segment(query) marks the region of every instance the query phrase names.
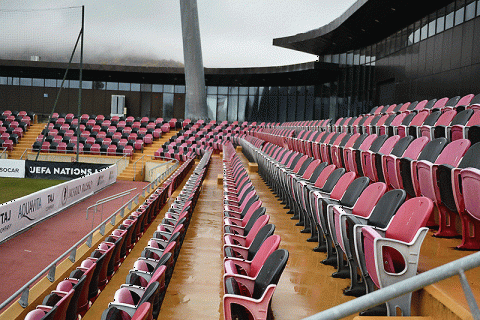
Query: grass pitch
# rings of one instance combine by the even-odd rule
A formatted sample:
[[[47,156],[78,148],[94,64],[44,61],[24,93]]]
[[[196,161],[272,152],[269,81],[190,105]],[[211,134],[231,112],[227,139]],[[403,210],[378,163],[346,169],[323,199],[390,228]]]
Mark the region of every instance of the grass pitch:
[[[14,178],[0,178],[0,204],[4,203],[17,198],[22,197],[43,189],[59,184],[67,180],[30,179]]]

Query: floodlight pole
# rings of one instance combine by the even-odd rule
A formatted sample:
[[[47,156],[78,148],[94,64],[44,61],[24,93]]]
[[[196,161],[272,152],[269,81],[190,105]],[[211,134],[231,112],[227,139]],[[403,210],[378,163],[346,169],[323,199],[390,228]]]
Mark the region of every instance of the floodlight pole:
[[[207,110],[205,80],[200,37],[197,3],[197,0],[180,0],[181,19],[185,70],[186,93],[185,112],[185,117],[193,120],[204,119],[208,118]]]
[[[76,162],[80,161],[79,160],[79,149],[80,127],[81,106],[82,102],[82,94],[83,60],[83,56],[84,34],[84,20],[85,6],[82,6],[82,22],[81,31],[80,52],[80,60],[79,81],[78,106],[77,110],[78,118],[77,133]]]

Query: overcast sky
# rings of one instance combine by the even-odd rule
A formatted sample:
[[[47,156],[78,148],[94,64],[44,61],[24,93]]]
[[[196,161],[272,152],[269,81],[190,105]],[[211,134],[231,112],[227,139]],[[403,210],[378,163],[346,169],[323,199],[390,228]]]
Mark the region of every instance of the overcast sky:
[[[4,10],[16,10],[58,8],[85,5],[85,57],[98,54],[115,56],[131,54],[156,59],[170,59],[183,62],[183,56],[179,0],[120,0],[110,1],[88,0],[42,1],[36,0],[2,0],[0,4],[0,36],[0,46],[52,46],[51,41],[57,41],[54,46],[60,46],[65,42],[72,48],[76,37],[74,30],[71,35],[65,30],[78,24],[78,14],[66,11],[43,11],[30,13],[6,12]],[[214,68],[277,66],[314,61],[316,56],[274,46],[272,44],[274,38],[289,36],[315,29],[327,24],[339,16],[353,4],[355,0],[197,0],[198,7],[204,67]],[[37,34],[46,34],[47,40]],[[73,39],[73,44],[66,40],[62,38]],[[20,21],[20,26],[16,25],[13,21]],[[56,36],[58,29],[64,30]],[[37,36],[30,36],[35,32]]]

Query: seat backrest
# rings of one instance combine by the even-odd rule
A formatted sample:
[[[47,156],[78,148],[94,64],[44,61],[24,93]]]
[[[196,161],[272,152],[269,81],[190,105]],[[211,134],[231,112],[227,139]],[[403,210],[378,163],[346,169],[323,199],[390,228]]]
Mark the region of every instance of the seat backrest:
[[[355,141],[355,142],[352,147],[352,149],[359,149],[364,140],[370,135],[367,134],[361,134]]]
[[[420,112],[416,115],[413,118],[409,124],[411,126],[419,126],[423,124],[429,114],[428,112],[424,111],[422,112]]]
[[[289,252],[285,249],[278,249],[271,254],[267,259],[261,269],[255,281],[254,288],[252,295],[252,299],[260,299],[267,287],[272,284],[277,284],[284,269],[287,263],[289,256]]]
[[[478,156],[480,153],[480,142],[478,142],[470,146],[470,147],[467,151],[458,165],[458,168],[468,168],[468,167],[480,169],[480,157]]]
[[[381,154],[389,154],[400,139],[401,139],[399,135],[393,135],[395,136],[388,137],[377,152]]]
[[[433,104],[432,109],[439,109],[444,107],[448,101],[450,99],[447,97],[443,97],[445,98],[442,98],[436,101],[434,105]]]
[[[383,123],[379,124],[380,125],[384,125],[389,126],[398,115],[394,113],[395,114],[390,114],[389,116],[384,119]]]
[[[407,108],[406,110],[411,111],[415,109],[416,109],[417,105],[421,103],[422,105],[423,103],[423,105],[427,103],[427,100],[424,100],[420,102],[416,101],[412,102]]]
[[[329,175],[326,181],[322,187],[321,188],[322,191],[327,193],[331,193],[338,181],[345,172],[345,168],[337,168]]]
[[[453,97],[449,99],[448,100],[445,104],[444,106],[447,107],[455,107],[460,99],[462,97],[458,96],[454,96],[456,97]]]
[[[370,179],[367,177],[360,177],[356,179],[350,184],[340,200],[341,204],[347,207],[353,207],[358,198],[362,193],[368,185],[370,183]]]
[[[449,110],[447,111],[442,113],[438,119],[435,123],[436,126],[445,126],[450,125],[455,116],[456,116],[457,112],[456,110]]]
[[[437,110],[436,111],[432,111],[425,119],[422,124],[425,125],[432,126],[434,125],[442,114],[441,111]],[[420,125],[422,125],[421,124],[417,124]]]
[[[308,180],[310,181],[308,182],[314,183],[319,176],[323,170],[328,164],[327,162],[323,162],[317,165],[317,166],[310,176]]]
[[[261,215],[255,222],[245,239],[245,246],[249,248],[251,244],[256,237],[259,231],[268,223],[270,216],[268,215]]]
[[[397,211],[387,228],[385,235],[385,237],[409,243],[413,240],[419,228],[426,226],[428,220],[433,209],[433,201],[426,197],[416,197],[406,201]]]
[[[470,140],[466,139],[460,139],[447,144],[444,148],[440,154],[437,158],[435,162],[437,164],[446,164],[456,166],[462,158],[470,146],[471,145]]]
[[[147,320],[151,314],[152,312],[153,304],[148,302],[144,302],[138,307],[131,319],[132,320]]]
[[[244,228],[244,236],[248,235],[254,224],[259,217],[265,214],[266,210],[266,208],[265,207],[261,207],[257,209],[256,209],[250,217],[247,223]]]
[[[315,187],[322,188],[326,182],[331,173],[336,169],[335,165],[331,164],[324,168],[316,180],[315,179],[314,185]]]
[[[408,126],[416,115],[416,114],[412,112],[412,113],[409,114],[404,117],[401,122],[400,125]]]
[[[306,156],[300,153],[298,153],[292,160],[290,164],[289,165],[289,169],[292,170],[297,166],[297,163],[303,158],[304,160]]]
[[[281,237],[278,235],[271,235],[262,243],[260,247],[252,261],[250,269],[249,276],[254,277],[256,276],[264,264],[266,260],[270,255],[272,253],[277,250],[281,240]]]
[[[388,224],[393,216],[404,202],[406,198],[406,194],[405,190],[399,189],[394,189],[384,194],[381,198],[377,203],[370,216],[368,222],[369,225],[381,228],[385,228]]]
[[[426,160],[431,162],[434,163],[437,158],[447,144],[448,142],[446,138],[441,137],[433,140],[428,143],[423,149],[421,153],[419,154],[418,159],[419,160]]]
[[[252,241],[248,250],[248,253],[247,260],[253,260],[253,259],[264,241],[275,232],[275,225],[273,224],[266,224],[259,230],[253,241]]]
[[[379,151],[382,146],[388,138],[388,135],[380,135],[382,136],[378,136],[372,143],[369,148],[370,151],[375,152],[375,153]]]
[[[408,146],[405,150],[402,156],[405,157],[412,159],[417,159],[417,158],[420,153],[424,148],[429,141],[428,137],[423,136],[413,140]]]
[[[353,172],[347,172],[341,176],[338,180],[330,194],[330,198],[333,199],[340,200],[350,184],[354,181],[356,174]]]
[[[314,159],[310,157],[307,157],[298,170],[299,171],[294,170],[297,174],[297,175],[301,176],[303,175],[310,164]]]
[[[368,217],[379,200],[385,193],[387,189],[386,183],[381,182],[376,182],[366,187],[359,197],[354,206],[352,210],[353,214],[364,217]]]
[[[437,101],[437,99],[432,99],[430,100],[424,104],[423,110],[424,109],[432,109],[435,104]],[[418,104],[417,107],[418,109]]]
[[[146,289],[138,303],[137,306],[139,306],[146,302],[148,302],[152,304],[153,305],[157,297],[160,286],[159,282],[155,281],[155,282],[149,284]]]
[[[458,113],[457,113],[453,119],[450,124],[451,126],[456,125],[465,125],[471,117],[473,115],[474,111],[470,109],[466,109],[462,111]]]
[[[407,116],[407,114],[406,113],[402,113],[397,115],[394,114],[395,117],[394,118],[390,123],[386,123],[388,122],[386,121],[385,125],[391,125],[395,127],[401,124],[402,124],[402,122]]]
[[[480,194],[480,170],[473,168],[467,168],[461,171],[461,175],[463,194],[465,206],[465,210],[472,216],[476,219],[480,221],[480,205],[479,201],[480,199],[478,195]]]

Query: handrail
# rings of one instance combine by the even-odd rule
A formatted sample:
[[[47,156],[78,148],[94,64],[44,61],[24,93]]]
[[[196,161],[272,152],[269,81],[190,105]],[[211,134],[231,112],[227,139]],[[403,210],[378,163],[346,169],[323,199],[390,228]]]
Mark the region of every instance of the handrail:
[[[383,288],[321,312],[303,319],[306,320],[315,320],[340,319],[380,304],[392,299],[411,292],[453,276],[458,275],[472,314],[473,320],[480,320],[480,312],[464,272],[480,266],[480,252],[478,252],[417,275],[413,277]]]
[[[145,197],[147,191],[146,190],[147,188],[149,193],[153,184],[155,188],[159,183],[159,181],[162,181],[174,171],[175,171],[178,166],[179,161],[175,159],[172,159],[168,162],[161,165],[164,165],[170,162],[171,161],[176,161],[174,165],[170,167],[142,189],[142,196]],[[153,167],[152,171],[154,169]]]
[[[133,181],[135,181],[136,175],[136,165],[138,161],[142,160],[145,156],[146,155],[142,155],[142,157],[135,161],[133,165],[133,173],[134,171]],[[144,170],[144,167],[141,169]]]
[[[93,234],[98,230],[102,236],[104,235],[107,222],[109,219],[111,225],[115,225],[115,219],[118,213],[123,219],[124,215],[124,209],[127,208],[131,211],[133,203],[138,204],[140,193],[138,193],[116,211],[80,240],[71,247],[39,273],[35,276],[0,305],[0,311],[4,308],[21,294],[21,298],[19,300],[19,304],[25,309],[28,305],[29,287],[40,278],[48,271],[47,278],[53,283],[55,280],[55,276],[56,264],[64,259],[68,255],[71,262],[75,262],[77,248],[84,243],[89,247],[91,247],[93,242]]]
[[[22,154],[19,159],[21,160],[25,154],[27,154],[26,157],[27,159],[28,155],[28,150],[30,149],[26,148]]]
[[[95,207],[95,210],[93,214],[92,221],[92,230],[94,226],[95,217],[95,213],[96,215],[98,205],[102,204],[102,208],[101,219],[103,218],[103,204],[108,202],[119,198],[122,197],[122,203],[123,201],[123,197],[126,195],[130,194],[132,191],[138,189],[136,188],[131,188],[133,189],[126,190],[122,192],[107,197],[99,200],[94,204],[86,208],[86,221],[89,217],[89,209]]]
[[[2,149],[3,149],[1,153],[0,154],[0,159],[2,159],[4,154],[6,153],[7,147],[3,147]],[[5,158],[6,160],[8,157],[8,153]]]

